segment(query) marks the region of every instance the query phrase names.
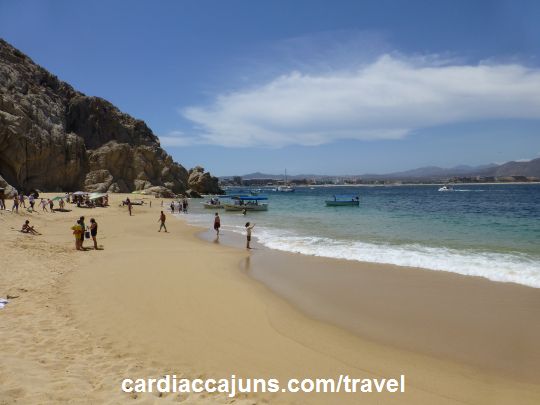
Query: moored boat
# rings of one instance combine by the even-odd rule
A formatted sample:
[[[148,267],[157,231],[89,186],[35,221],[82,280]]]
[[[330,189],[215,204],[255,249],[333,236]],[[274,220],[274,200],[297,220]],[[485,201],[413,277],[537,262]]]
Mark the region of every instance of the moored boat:
[[[261,202],[269,199],[266,197],[242,196],[240,197],[233,197],[233,203],[227,203],[223,204],[226,211],[268,211],[268,203]]]
[[[350,195],[334,195],[332,200],[325,200],[326,206],[359,206],[359,198],[358,196]]]

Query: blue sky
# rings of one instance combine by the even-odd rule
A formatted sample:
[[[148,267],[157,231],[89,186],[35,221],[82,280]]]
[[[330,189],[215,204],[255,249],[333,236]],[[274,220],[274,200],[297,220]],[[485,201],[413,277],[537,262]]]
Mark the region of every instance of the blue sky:
[[[108,99],[124,111],[147,122],[170,154],[187,168],[199,164],[219,175],[244,174],[252,171],[333,174],[383,173],[430,165],[451,166],[539,158],[540,152],[540,2],[532,1],[221,1],[0,1],[0,36],[80,91]]]

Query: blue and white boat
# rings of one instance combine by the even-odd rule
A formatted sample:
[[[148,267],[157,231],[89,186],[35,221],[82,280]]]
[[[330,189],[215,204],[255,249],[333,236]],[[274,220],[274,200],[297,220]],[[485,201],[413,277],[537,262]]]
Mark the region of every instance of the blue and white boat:
[[[232,196],[233,203],[224,203],[223,205],[226,211],[268,211],[268,203],[262,202],[268,200],[268,197],[254,196]]]
[[[354,195],[334,195],[332,200],[325,200],[326,206],[359,206],[359,197]]]

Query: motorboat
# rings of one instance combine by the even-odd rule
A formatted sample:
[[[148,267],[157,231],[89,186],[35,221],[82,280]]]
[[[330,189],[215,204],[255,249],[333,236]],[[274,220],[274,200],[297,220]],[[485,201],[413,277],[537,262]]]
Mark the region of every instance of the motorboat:
[[[232,203],[227,203],[223,204],[226,211],[268,211],[268,203],[262,202],[268,200],[268,197],[254,196],[233,196],[232,199]]]
[[[350,195],[334,195],[332,200],[325,200],[326,206],[334,206],[332,207],[341,206],[359,206],[359,198],[358,196]]]
[[[439,192],[443,192],[454,191],[454,189],[452,185],[445,185],[441,187],[438,190]]]

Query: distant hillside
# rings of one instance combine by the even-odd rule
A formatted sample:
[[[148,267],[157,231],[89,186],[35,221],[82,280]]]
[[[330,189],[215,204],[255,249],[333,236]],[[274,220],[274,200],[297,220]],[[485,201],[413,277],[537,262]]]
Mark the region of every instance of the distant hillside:
[[[540,178],[540,157],[526,162],[508,162],[500,165],[494,164],[475,166],[462,165],[449,168],[443,168],[435,166],[423,167],[406,171],[383,174],[339,175],[321,175],[311,174],[289,175],[288,179],[292,180],[301,179],[309,179],[324,180],[333,179],[337,177],[342,179],[353,178],[360,178],[366,180],[445,180],[454,177],[502,177],[519,176]],[[256,172],[241,176],[244,180],[263,179],[284,180],[284,174],[271,174]],[[230,178],[234,176],[223,176],[221,178]]]
[[[539,177],[540,177],[540,158],[539,158],[524,162],[508,162],[504,164],[494,167],[492,167],[480,172],[479,175],[500,177],[511,176]]]

